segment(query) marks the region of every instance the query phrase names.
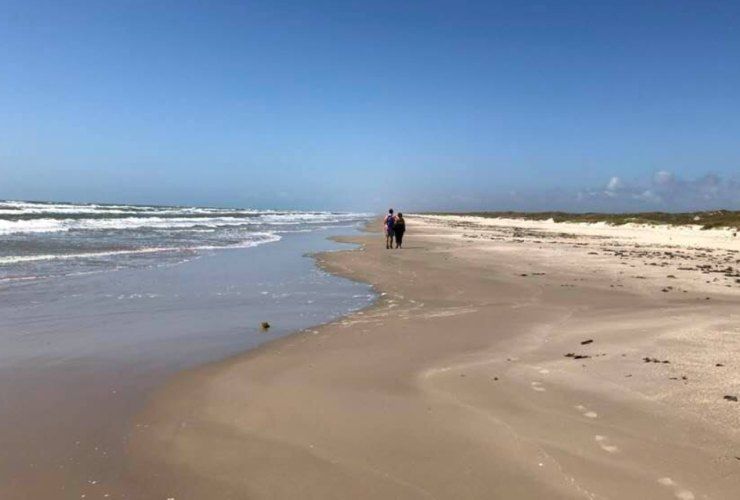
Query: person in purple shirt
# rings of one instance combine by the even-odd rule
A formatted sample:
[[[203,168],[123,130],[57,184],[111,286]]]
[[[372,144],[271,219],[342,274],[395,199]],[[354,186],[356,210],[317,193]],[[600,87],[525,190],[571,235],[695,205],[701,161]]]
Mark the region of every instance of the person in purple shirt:
[[[391,207],[383,222],[386,239],[386,249],[390,249],[393,248],[394,231],[395,219],[394,215],[394,211]]]

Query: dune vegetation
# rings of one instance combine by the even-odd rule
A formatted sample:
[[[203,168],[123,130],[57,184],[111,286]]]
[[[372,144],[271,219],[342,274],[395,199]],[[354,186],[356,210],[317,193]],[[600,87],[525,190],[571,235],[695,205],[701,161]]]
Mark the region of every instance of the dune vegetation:
[[[573,213],[553,211],[543,212],[526,212],[504,211],[452,213],[436,213],[436,215],[460,215],[493,218],[508,218],[534,220],[547,220],[551,219],[557,222],[584,222],[588,223],[603,222],[615,225],[620,225],[628,223],[649,224],[692,225],[701,225],[703,229],[721,228],[726,227],[740,229],[740,211],[721,210],[709,211],[676,213],[660,212],[619,213]]]

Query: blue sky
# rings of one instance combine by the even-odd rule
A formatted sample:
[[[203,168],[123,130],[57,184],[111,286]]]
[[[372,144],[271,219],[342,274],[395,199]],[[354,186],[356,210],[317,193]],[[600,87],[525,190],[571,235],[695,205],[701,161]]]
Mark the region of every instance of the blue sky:
[[[381,210],[390,205],[406,209],[667,210],[740,207],[740,2],[687,1],[335,2],[153,1],[149,0],[73,1],[0,0],[0,198],[190,204],[296,208]]]

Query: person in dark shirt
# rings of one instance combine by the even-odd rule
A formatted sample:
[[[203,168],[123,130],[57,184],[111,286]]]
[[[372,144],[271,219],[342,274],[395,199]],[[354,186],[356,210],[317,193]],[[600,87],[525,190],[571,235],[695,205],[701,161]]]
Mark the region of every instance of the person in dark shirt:
[[[402,213],[399,212],[397,216],[393,227],[393,231],[395,236],[396,244],[396,248],[402,248],[403,238],[405,230],[405,221],[403,217]]]

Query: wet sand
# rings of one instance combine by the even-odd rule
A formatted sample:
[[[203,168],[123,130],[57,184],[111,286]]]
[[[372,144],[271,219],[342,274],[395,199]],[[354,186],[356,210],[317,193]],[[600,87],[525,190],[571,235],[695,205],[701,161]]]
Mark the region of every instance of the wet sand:
[[[740,393],[739,288],[707,279],[701,270],[681,272],[679,278],[665,278],[669,266],[652,265],[641,252],[622,252],[625,243],[601,238],[589,239],[506,226],[493,229],[457,220],[411,219],[405,250],[386,251],[379,233],[352,238],[362,249],[321,255],[317,259],[328,271],[371,283],[383,295],[374,306],[317,329],[303,331],[240,356],[181,375],[154,395],[147,410],[139,414],[131,441],[129,479],[151,498],[677,498],[736,498],[740,486],[740,404],[726,398]],[[621,248],[619,255],[607,253],[605,244]],[[661,251],[708,252],[687,247]]]
[[[143,410],[149,394],[175,374],[240,353],[310,325],[326,322],[371,303],[374,297],[368,286],[332,276],[318,269],[305,252],[341,248],[325,237],[355,231],[348,227],[288,234],[281,241],[253,248],[221,250],[197,256],[186,262],[0,285],[0,500],[106,498],[149,498],[125,475],[126,449],[130,433],[137,428],[130,420]],[[261,320],[280,316],[269,331],[260,330]]]

